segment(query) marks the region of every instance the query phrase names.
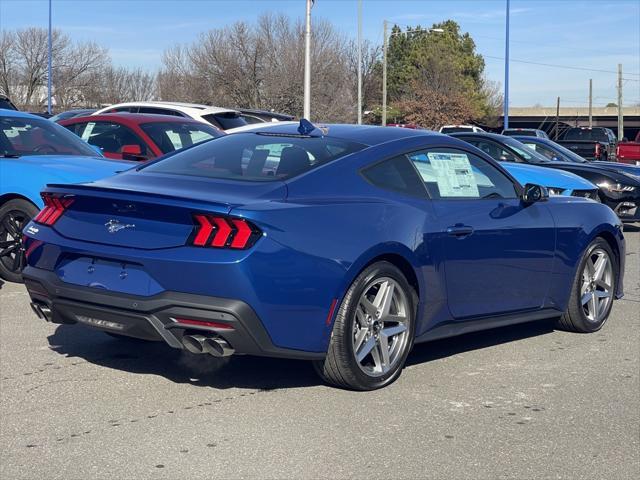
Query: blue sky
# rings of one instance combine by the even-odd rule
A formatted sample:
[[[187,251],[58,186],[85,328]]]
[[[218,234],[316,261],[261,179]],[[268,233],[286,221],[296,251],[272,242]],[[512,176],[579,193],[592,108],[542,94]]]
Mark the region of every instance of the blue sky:
[[[591,69],[615,72],[618,63],[623,63],[625,74],[624,95],[626,104],[640,102],[640,0],[511,0],[511,57],[510,102],[511,106],[554,105],[556,97],[560,96],[564,105],[586,105],[589,77],[594,80],[594,104],[599,107],[616,100],[616,74],[584,70]],[[94,40],[109,49],[115,64],[153,69],[159,65],[163,49],[175,43],[191,42],[203,31],[241,20],[251,22],[262,12],[285,13],[295,18],[304,15],[304,0],[235,0],[54,0],[54,25],[75,39]],[[487,77],[502,83],[504,78],[505,0],[364,0],[363,30],[365,38],[382,43],[382,23],[385,18],[400,25],[428,25],[446,19],[454,19],[475,38],[479,52],[485,55]],[[47,0],[0,0],[0,30],[47,25]],[[357,0],[317,0],[312,15],[331,20],[338,29],[355,37],[357,25]],[[516,60],[574,67],[578,69],[551,67],[521,63]]]

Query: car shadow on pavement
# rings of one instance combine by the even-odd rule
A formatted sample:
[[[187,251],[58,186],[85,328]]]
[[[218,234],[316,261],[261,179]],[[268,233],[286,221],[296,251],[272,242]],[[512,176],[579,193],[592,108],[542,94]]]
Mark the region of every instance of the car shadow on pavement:
[[[187,383],[197,386],[221,389],[232,388],[243,388],[269,390],[284,388],[315,386],[323,383],[316,375],[310,362],[239,355],[221,359],[206,355],[197,355],[181,350],[174,349],[161,342],[151,342],[125,337],[112,337],[102,332],[77,325],[59,325],[53,334],[48,337],[50,349],[67,357],[77,357],[92,364],[136,374],[157,375],[176,383]]]
[[[67,357],[81,358],[89,363],[134,374],[157,375],[176,383],[187,383],[192,385],[219,389],[241,388],[268,390],[322,385],[322,380],[314,373],[311,362],[237,355],[222,360],[206,355],[197,355],[174,349],[160,342],[147,342],[134,339],[111,337],[99,331],[77,326],[60,325],[48,339],[51,350]],[[407,360],[407,365],[415,365],[466,352],[546,334],[553,331],[553,322],[542,321],[485,331],[416,345]]]
[[[632,232],[640,232],[640,224],[632,224],[626,223],[628,224],[624,224],[624,231],[625,233]]]
[[[552,333],[554,329],[555,319],[525,323],[477,332],[415,345],[407,360],[407,366],[424,363],[470,351],[482,349],[489,347]]]

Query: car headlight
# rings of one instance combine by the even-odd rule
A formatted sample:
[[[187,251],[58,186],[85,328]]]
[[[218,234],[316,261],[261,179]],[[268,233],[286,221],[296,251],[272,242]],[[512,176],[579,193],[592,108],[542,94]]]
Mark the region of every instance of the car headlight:
[[[555,187],[549,187],[547,188],[549,195],[554,196],[560,196],[566,190],[561,188]]]
[[[605,182],[596,185],[602,189],[617,193],[632,192],[635,190],[635,186],[621,184],[619,183],[613,184]]]

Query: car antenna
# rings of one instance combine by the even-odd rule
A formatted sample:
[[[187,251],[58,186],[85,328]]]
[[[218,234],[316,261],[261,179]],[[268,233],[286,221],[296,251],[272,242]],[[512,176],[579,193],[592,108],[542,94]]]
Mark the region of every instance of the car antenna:
[[[310,135],[316,128],[310,121],[304,118],[300,118],[300,123],[297,130],[302,135]]]

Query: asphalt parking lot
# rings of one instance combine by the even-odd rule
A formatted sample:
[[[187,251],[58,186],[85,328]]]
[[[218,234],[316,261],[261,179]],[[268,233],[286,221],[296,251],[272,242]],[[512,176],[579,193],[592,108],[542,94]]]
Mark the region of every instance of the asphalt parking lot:
[[[249,478],[615,478],[640,478],[640,227],[627,227],[626,299],[617,302],[607,325],[597,334],[583,335],[554,331],[548,323],[523,325],[416,346],[400,379],[388,388],[367,394],[342,391],[322,385],[306,362],[240,357],[225,361],[182,353],[160,344],[118,340],[83,327],[50,325],[34,317],[23,286],[5,283],[0,290],[0,478]]]

